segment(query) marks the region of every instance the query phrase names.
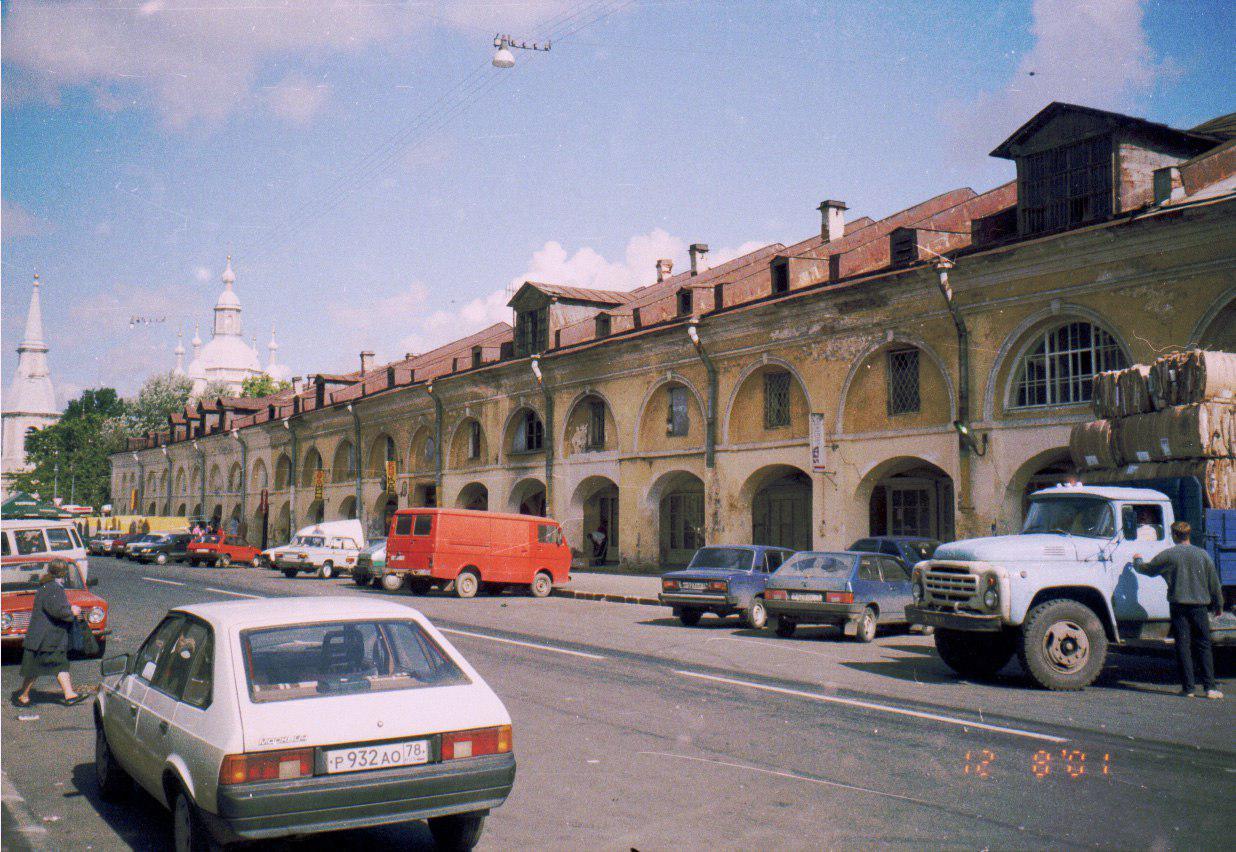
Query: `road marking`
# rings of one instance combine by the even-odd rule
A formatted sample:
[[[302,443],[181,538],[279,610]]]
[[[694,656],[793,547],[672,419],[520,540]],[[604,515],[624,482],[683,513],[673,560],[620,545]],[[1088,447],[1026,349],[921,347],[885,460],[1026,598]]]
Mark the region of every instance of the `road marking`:
[[[232,591],[210,587],[203,587],[203,590],[217,593],[245,598],[261,599],[267,596],[249,594]]]
[[[1068,739],[1047,734],[991,724],[883,704],[780,687],[683,670],[675,670],[675,673],[688,677],[739,686],[802,698],[923,719],[970,728],[990,731],[1055,743],[1067,743]]]
[[[751,765],[735,763],[713,759],[673,753],[650,751],[640,751],[640,755],[665,757],[738,769],[826,786],[861,792],[913,803],[935,808],[939,808],[939,803],[907,796],[849,784],[806,776],[790,772],[768,769]]]
[[[18,831],[26,836],[26,842],[34,849],[45,849],[45,836],[48,832],[46,827],[34,816],[23,797],[16,789],[6,772],[0,771],[0,798],[18,825]],[[30,835],[41,835],[34,838]]]
[[[184,586],[188,585],[187,583],[152,577],[144,577],[142,579],[153,582],[177,586]]]
[[[489,640],[497,642],[580,657],[595,660],[606,660],[604,656],[557,647],[509,639],[483,634],[453,629],[439,628],[440,632]]]

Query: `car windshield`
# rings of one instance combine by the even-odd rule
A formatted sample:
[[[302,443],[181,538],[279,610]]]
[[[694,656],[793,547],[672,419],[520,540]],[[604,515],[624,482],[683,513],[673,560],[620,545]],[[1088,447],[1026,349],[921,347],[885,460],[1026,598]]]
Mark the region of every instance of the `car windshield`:
[[[1022,530],[1022,534],[1040,533],[1061,534],[1107,539],[1114,535],[1114,519],[1107,501],[1101,498],[1077,496],[1079,497],[1055,498],[1032,500]]]
[[[292,544],[303,547],[320,547],[324,546],[324,538],[320,536],[298,536],[293,539]]]
[[[706,547],[697,550],[689,564],[688,568],[730,569],[743,570],[750,570],[752,566],[753,555],[751,551],[737,548],[713,547]]]
[[[220,541],[220,536],[216,535],[204,535],[199,538],[199,542],[208,543],[216,543]]]
[[[854,558],[843,554],[815,553],[799,553],[790,558],[775,572],[775,576],[841,576],[849,574],[853,566]]]
[[[47,563],[36,563],[17,565],[5,565],[0,571],[0,583],[5,593],[14,592],[29,592],[36,591],[40,583],[40,578],[46,573]],[[79,570],[75,564],[70,564],[69,574],[64,583],[64,587],[69,590],[82,590],[86,588]]]
[[[468,684],[470,680],[418,623],[408,620],[331,622],[244,631],[241,638],[251,701],[262,703],[362,692],[388,691]]]
[[[370,543],[362,552],[368,555],[373,555],[385,548],[386,543],[386,539],[379,539]]]
[[[935,541],[913,541],[911,542],[903,542],[899,545],[908,566],[912,566],[920,561],[930,559],[940,544]]]

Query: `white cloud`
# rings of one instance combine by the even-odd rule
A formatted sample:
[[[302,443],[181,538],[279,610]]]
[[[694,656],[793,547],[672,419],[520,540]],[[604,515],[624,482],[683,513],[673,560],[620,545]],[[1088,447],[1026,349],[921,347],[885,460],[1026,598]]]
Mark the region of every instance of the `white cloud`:
[[[194,268],[193,273],[193,277],[200,283],[208,283],[213,277],[211,270],[207,267],[203,265],[199,265]]]
[[[302,74],[294,71],[289,73],[277,84],[267,89],[265,97],[270,109],[279,117],[294,124],[305,125],[324,106],[329,96],[330,88],[327,84],[310,80]]]
[[[301,122],[319,108],[327,93],[296,85],[276,87],[277,94],[262,97],[254,88],[265,62],[278,61],[282,68],[299,61],[312,65],[338,54],[356,54],[376,49],[406,49],[411,36],[437,26],[468,30],[471,36],[497,28],[524,31],[552,18],[569,5],[569,0],[553,0],[497,6],[487,0],[444,2],[441,7],[421,8],[417,5],[351,3],[323,0],[295,3],[253,3],[248,0],[214,0],[210,3],[153,1],[137,7],[101,3],[96,0],[18,0],[7,5],[4,23],[5,105],[34,100],[56,104],[65,89],[83,89],[101,110],[154,106],[168,126],[183,127],[195,121],[219,121],[254,97],[283,117]]]
[[[950,105],[951,119],[958,136],[967,140],[961,150],[990,150],[1050,101],[1059,100],[1098,108],[1127,111],[1164,76],[1176,73],[1175,62],[1156,59],[1143,26],[1144,3],[1140,0],[1035,0],[1032,8],[1034,45],[1019,61],[1011,79],[1002,89],[984,94],[972,103]]]
[[[41,234],[52,230],[51,222],[34,214],[17,202],[4,198],[0,204],[0,229],[3,233],[3,240],[19,239]]]

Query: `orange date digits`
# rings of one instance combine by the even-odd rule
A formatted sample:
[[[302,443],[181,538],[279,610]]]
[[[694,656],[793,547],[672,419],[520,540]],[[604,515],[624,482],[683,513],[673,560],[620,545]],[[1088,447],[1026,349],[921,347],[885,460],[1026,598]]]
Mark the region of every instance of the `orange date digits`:
[[[980,778],[990,778],[989,766],[995,759],[994,753],[986,748],[978,751],[969,751],[965,752],[964,774],[968,775],[972,774]]]
[[[1051,754],[1045,750],[1040,750],[1035,752],[1032,758],[1032,772],[1036,778],[1043,778],[1049,775],[1051,771]]]

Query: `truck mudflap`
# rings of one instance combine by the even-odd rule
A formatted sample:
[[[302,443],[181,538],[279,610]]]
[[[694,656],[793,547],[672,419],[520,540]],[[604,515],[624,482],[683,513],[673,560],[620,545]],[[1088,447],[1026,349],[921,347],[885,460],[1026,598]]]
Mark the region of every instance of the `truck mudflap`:
[[[1001,632],[1004,628],[1000,614],[983,615],[942,610],[914,605],[905,607],[908,623],[946,629],[979,632]]]

